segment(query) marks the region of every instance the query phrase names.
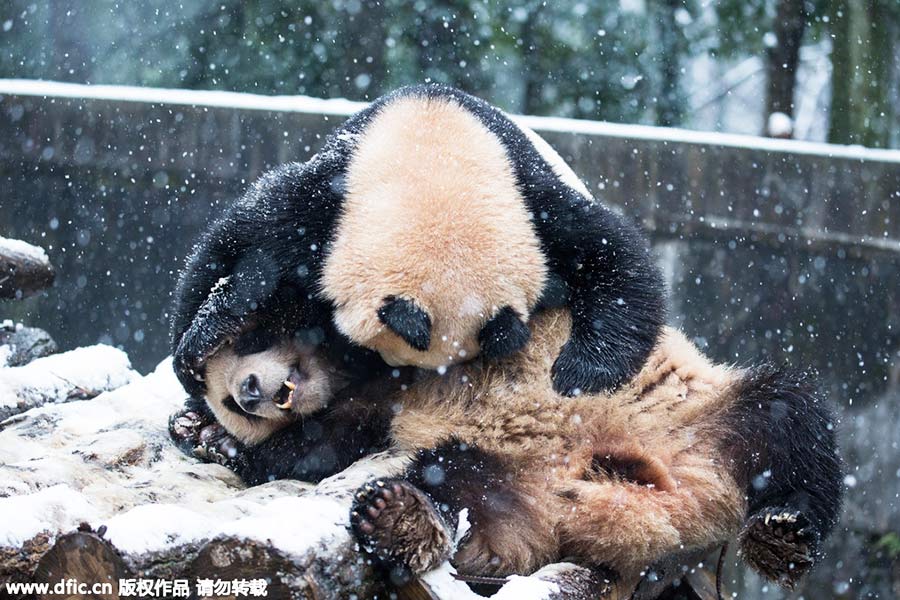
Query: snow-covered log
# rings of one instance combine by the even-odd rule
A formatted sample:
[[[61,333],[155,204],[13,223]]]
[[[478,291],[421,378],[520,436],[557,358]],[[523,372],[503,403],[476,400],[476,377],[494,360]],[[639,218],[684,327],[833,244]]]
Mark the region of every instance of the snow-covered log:
[[[0,237],[0,299],[18,299],[30,296],[51,286],[55,277],[55,272],[46,254],[42,248],[17,240]]]
[[[92,398],[106,391],[113,390],[125,385],[139,377],[138,373],[132,369],[127,355],[120,350],[106,345],[95,345],[41,358],[19,367],[0,367],[0,421],[33,408],[49,403],[61,403]]]
[[[19,324],[14,324],[10,319],[0,323],[0,368],[8,366],[21,366],[39,358],[55,353],[57,349],[57,345],[47,332],[41,329],[23,326]]]

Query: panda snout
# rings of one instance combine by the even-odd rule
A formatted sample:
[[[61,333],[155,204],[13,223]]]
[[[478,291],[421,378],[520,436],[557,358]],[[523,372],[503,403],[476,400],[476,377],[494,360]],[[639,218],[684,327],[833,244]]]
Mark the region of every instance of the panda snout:
[[[238,402],[245,411],[251,412],[257,408],[263,396],[260,386],[259,378],[255,374],[250,374],[241,384]]]

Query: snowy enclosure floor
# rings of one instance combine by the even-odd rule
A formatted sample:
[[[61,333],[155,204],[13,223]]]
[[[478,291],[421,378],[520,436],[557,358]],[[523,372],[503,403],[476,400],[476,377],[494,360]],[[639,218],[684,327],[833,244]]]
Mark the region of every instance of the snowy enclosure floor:
[[[247,489],[231,470],[186,456],[168,439],[168,417],[182,407],[186,396],[173,373],[168,359],[143,378],[131,369],[124,353],[106,346],[96,346],[36,360],[25,367],[0,369],[0,390],[44,387],[52,391],[61,372],[79,371],[91,384],[116,388],[86,400],[65,401],[46,394],[46,404],[23,411],[0,422],[0,514],[11,517],[0,520],[0,549],[18,549],[46,534],[52,542],[85,522],[94,530],[106,526],[105,539],[132,564],[141,564],[142,558],[224,537],[257,541],[289,557],[315,554],[355,555],[356,550],[347,528],[352,493],[366,480],[400,471],[406,458],[386,453],[362,460],[350,468],[316,486],[298,481],[278,481]],[[559,586],[548,579],[577,568],[573,565],[552,565],[529,577],[515,577],[498,591],[494,598],[538,599],[551,597]],[[446,564],[423,579],[435,598],[480,598],[452,576],[453,568]]]

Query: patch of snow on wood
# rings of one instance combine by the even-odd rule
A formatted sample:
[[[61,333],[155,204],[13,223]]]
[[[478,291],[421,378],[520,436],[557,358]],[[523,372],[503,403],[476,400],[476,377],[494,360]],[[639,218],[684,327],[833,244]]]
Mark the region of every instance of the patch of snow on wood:
[[[83,495],[66,485],[56,485],[31,493],[4,498],[0,498],[0,515],[4,515],[4,524],[0,529],[0,547],[17,547],[41,532],[70,530],[77,527],[79,523],[97,518],[97,512]]]
[[[560,586],[552,581],[548,581],[543,578],[555,575],[574,565],[563,563],[543,568],[531,576],[511,576],[505,584],[496,592],[487,598],[494,600],[545,600],[560,592]],[[425,574],[421,579],[433,596],[441,600],[483,600],[485,596],[477,594],[470,589],[467,584],[455,578],[456,570],[448,561],[439,567]]]
[[[496,594],[491,597],[494,600],[545,600],[560,591],[560,586],[555,583],[544,580],[537,576],[524,577],[522,576],[511,576],[508,581]]]
[[[49,258],[43,248],[28,243],[20,240],[7,238],[0,236],[0,255],[10,256],[15,254],[36,262],[49,262]]]

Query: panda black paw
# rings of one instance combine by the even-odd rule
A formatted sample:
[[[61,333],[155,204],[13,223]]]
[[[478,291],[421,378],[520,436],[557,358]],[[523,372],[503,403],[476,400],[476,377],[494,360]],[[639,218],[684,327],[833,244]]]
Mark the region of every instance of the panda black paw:
[[[551,370],[554,391],[564,396],[577,396],[584,393],[594,393],[612,390],[619,386],[628,375],[598,362],[595,353],[583,345],[570,340],[564,345]]]
[[[803,512],[782,508],[771,507],[761,510],[749,518],[739,536],[741,554],[754,569],[768,579],[790,589],[810,570],[817,558],[819,535]]]
[[[478,337],[482,355],[489,359],[499,359],[510,355],[522,349],[527,343],[530,337],[530,329],[519,314],[511,306],[505,306],[483,326]]]
[[[449,558],[451,547],[451,539],[446,526],[429,498],[419,489],[403,479],[385,479],[373,481],[362,486],[355,494],[350,519],[352,532],[362,548],[380,561],[382,565],[390,569],[392,580],[397,583],[412,574],[421,574],[436,567]]]
[[[206,461],[224,466],[232,470],[236,469],[243,450],[243,445],[229,434],[220,424],[214,423],[203,428],[200,432],[198,444],[194,447],[194,455]]]
[[[200,435],[202,430],[215,422],[211,415],[205,414],[201,411],[187,406],[169,417],[168,428],[170,437],[178,448],[183,452],[191,456],[195,456],[195,448],[200,444]]]
[[[234,469],[243,450],[243,445],[234,438],[209,414],[187,407],[170,416],[168,429],[171,439],[181,451],[189,456],[228,467]]]

